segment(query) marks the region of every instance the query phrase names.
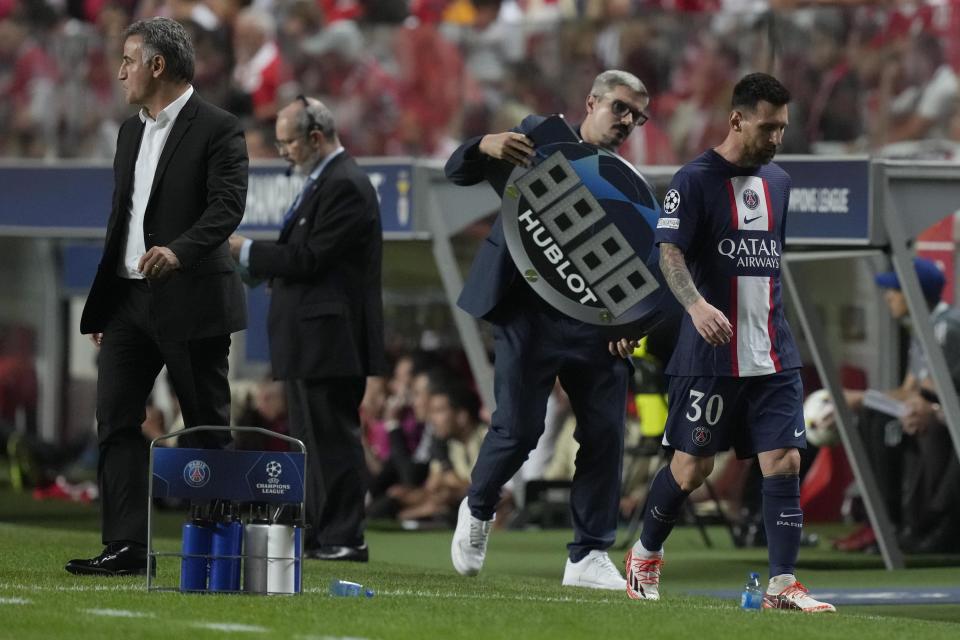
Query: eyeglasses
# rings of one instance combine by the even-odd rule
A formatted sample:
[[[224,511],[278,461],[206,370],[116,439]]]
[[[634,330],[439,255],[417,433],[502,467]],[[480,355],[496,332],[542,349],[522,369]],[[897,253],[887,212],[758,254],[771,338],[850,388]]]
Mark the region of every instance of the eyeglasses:
[[[634,126],[642,126],[648,121],[649,116],[641,110],[635,109],[621,100],[615,98],[610,101],[610,110],[616,117],[621,119],[630,114],[632,118],[632,122]],[[601,99],[603,96],[595,96]]]
[[[289,139],[279,139],[275,141],[274,145],[279,153],[283,153],[286,148],[287,148],[295,142],[301,138],[299,137],[295,138]]]

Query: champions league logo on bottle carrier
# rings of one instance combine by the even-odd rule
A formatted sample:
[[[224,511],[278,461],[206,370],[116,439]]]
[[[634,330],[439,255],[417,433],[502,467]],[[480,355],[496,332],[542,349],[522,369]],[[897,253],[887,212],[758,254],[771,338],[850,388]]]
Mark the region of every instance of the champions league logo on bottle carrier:
[[[274,484],[279,483],[279,477],[282,472],[282,465],[276,461],[271,461],[267,463],[265,470],[268,476],[268,482]]]
[[[275,460],[271,460],[265,465],[264,470],[267,477],[266,482],[257,482],[255,485],[256,489],[262,493],[266,494],[283,495],[292,488],[290,484],[281,484],[280,477],[283,471],[281,463]]]
[[[514,170],[504,194],[502,209],[507,244],[518,270],[540,297],[568,316],[591,324],[618,327],[633,323],[650,329],[666,315],[667,301],[672,299],[659,271],[659,253],[654,246],[654,232],[659,216],[659,207],[651,188],[635,169],[613,153],[586,143],[559,142],[537,146],[538,157],[545,158],[531,169],[519,167]]]
[[[186,483],[191,486],[197,488],[203,487],[209,482],[211,475],[210,469],[206,462],[199,460],[192,460],[185,465],[183,472],[183,478]]]

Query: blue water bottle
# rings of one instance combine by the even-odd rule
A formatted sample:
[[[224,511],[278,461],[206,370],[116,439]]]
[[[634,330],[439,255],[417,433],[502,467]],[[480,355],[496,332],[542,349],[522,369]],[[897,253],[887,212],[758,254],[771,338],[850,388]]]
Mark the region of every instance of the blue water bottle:
[[[374,591],[360,584],[343,580],[333,579],[330,584],[329,590],[330,596],[347,597],[361,597],[372,598],[374,595]]]
[[[184,523],[182,531],[182,545],[180,590],[185,592],[192,591],[205,591],[207,587],[208,567],[209,555],[211,551],[213,530],[208,521],[204,519],[199,505],[193,505],[191,519]]]
[[[220,502],[212,535],[212,545],[209,582],[209,591],[220,591],[235,592],[240,590],[241,558],[243,526],[239,519],[239,515],[235,505]]]
[[[740,605],[743,610],[750,611],[761,611],[764,594],[760,584],[758,573],[753,572],[749,574],[748,579],[741,594],[741,600]]]

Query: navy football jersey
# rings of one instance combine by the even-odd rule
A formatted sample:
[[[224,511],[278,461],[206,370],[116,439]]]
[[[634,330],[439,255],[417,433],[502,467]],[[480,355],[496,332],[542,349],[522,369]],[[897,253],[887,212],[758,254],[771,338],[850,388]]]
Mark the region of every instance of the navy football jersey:
[[[688,314],[683,315],[678,343],[666,370],[666,374],[678,376],[760,376],[801,366],[799,354],[784,315],[781,293],[780,270],[791,181],[787,173],[774,163],[755,168],[743,168],[730,163],[713,150],[709,150],[677,171],[666,195],[656,234],[656,242],[674,244],[682,251],[696,287],[707,301],[727,316],[734,330],[730,344],[713,347],[700,336]]]

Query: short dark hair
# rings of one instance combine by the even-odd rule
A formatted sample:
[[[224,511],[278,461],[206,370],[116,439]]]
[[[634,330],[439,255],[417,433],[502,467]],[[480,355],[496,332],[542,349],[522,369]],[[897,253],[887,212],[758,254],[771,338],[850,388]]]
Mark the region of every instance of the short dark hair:
[[[783,84],[771,75],[764,73],[751,73],[742,78],[734,87],[732,99],[732,108],[754,110],[760,101],[765,101],[778,107],[788,104],[791,100],[790,92]]]
[[[448,380],[439,382],[435,387],[431,389],[431,395],[441,395],[447,397],[449,404],[454,411],[465,410],[468,414],[473,422],[479,422],[480,401],[476,393],[461,381],[452,381]]]
[[[194,48],[185,28],[179,22],[163,17],[155,17],[135,22],[126,29],[123,35],[124,42],[132,36],[140,36],[143,40],[143,49],[144,63],[155,55],[161,55],[165,60],[167,72],[173,80],[191,82],[194,76],[195,62]]]

